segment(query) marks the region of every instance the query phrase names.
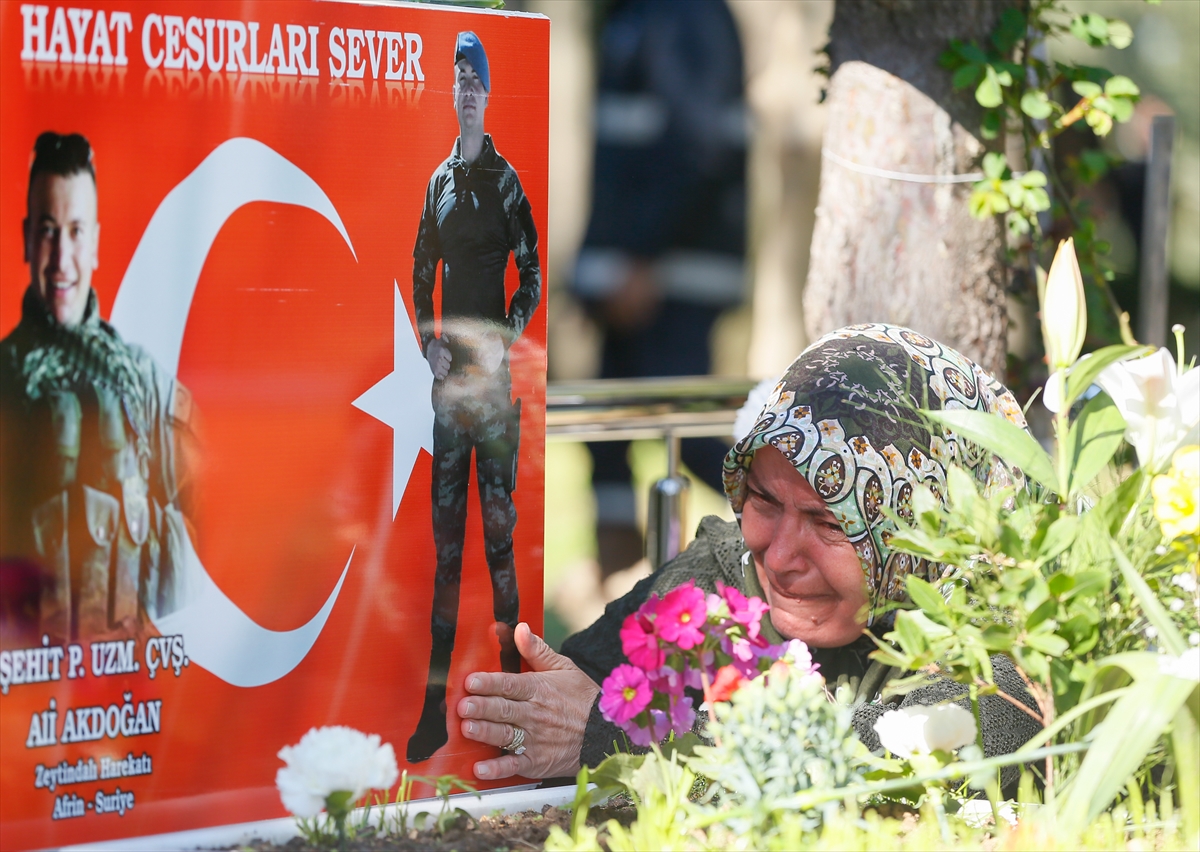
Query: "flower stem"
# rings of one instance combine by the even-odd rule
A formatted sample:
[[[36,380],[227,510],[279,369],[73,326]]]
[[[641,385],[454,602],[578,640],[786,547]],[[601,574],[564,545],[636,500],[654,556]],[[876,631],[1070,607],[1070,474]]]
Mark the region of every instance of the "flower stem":
[[[982,755],[985,749],[981,715],[979,689],[977,684],[973,683],[969,685],[969,690],[972,709],[976,724],[976,743]],[[989,784],[987,791],[993,817],[993,824],[998,827],[1001,819],[999,811],[998,796],[994,794],[993,788],[999,785]]]

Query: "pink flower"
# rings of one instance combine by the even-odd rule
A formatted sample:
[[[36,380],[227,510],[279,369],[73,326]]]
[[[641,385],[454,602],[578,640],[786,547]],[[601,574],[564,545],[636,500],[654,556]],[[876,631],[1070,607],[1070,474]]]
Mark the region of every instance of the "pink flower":
[[[703,591],[695,587],[693,580],[669,592],[658,605],[655,626],[663,641],[675,643],[683,650],[689,650],[703,642],[705,637],[704,629],[707,618],[705,595]]]
[[[705,701],[710,704],[720,701],[727,701],[741,686],[746,680],[733,665],[722,666],[717,672],[715,679],[705,692]]]
[[[665,654],[659,646],[653,622],[640,611],[626,617],[620,632],[623,651],[632,664],[647,671],[657,669],[663,665]]]
[[[670,707],[671,727],[677,736],[681,736],[691,730],[696,720],[696,714],[693,708],[693,698],[685,696],[676,699],[672,699]]]
[[[636,724],[634,724],[624,729],[631,743],[636,746],[647,747],[651,744],[650,730],[642,727]]]
[[[744,677],[751,678],[757,674],[758,666],[758,655],[749,640],[725,636],[722,640],[723,649],[731,658],[730,665],[737,669]]]
[[[792,666],[804,672],[813,672],[819,667],[813,663],[811,652],[805,642],[794,639],[784,644],[782,657],[790,661]]]
[[[694,666],[692,660],[684,659],[682,671],[678,670],[672,665],[665,665],[659,670],[647,673],[650,680],[651,688],[657,693],[669,696],[681,695],[686,688],[701,690],[703,680],[699,669]],[[705,656],[708,662],[707,668],[712,669],[712,654],[708,652]]]
[[[735,622],[745,627],[750,638],[757,638],[759,634],[762,616],[769,610],[769,606],[761,599],[757,597],[748,598],[735,588],[727,586],[718,580],[717,586],[718,590],[728,605],[731,617]]]
[[[659,709],[653,708],[650,710],[651,722],[649,732],[654,741],[659,742],[665,739],[671,731],[671,723],[667,714]]]
[[[615,668],[608,678],[602,683],[602,695],[599,705],[605,719],[628,730],[629,721],[647,707],[653,696],[648,679],[643,671],[631,665],[623,664]]]

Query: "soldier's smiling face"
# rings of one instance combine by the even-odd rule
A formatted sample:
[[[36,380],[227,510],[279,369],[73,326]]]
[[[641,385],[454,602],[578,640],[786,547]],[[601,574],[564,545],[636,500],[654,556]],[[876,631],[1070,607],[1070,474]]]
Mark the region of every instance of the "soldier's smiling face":
[[[98,264],[99,224],[97,220],[97,193],[93,178],[85,171],[66,176],[42,172],[34,177],[29,190],[28,217],[25,222],[25,260],[29,263],[32,283],[39,297],[60,324],[68,326],[76,325],[82,320],[90,291],[92,275]]]
[[[488,102],[488,95],[477,73],[469,61],[464,59],[458,61],[455,66],[454,105],[461,130],[465,131],[483,128],[484,115]]]

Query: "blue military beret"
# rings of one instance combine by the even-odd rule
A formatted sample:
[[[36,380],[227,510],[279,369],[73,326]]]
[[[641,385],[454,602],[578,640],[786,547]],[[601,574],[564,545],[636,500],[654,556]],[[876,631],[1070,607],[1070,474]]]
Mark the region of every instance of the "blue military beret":
[[[485,90],[490,93],[490,77],[486,52],[478,36],[472,31],[464,31],[457,34],[455,54],[455,63],[465,59],[469,62],[477,74]]]

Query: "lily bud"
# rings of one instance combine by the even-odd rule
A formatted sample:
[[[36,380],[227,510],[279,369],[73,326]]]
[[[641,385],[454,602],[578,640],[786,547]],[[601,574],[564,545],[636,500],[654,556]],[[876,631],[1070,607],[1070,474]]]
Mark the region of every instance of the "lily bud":
[[[1051,373],[1066,368],[1075,362],[1082,348],[1087,326],[1086,308],[1082,277],[1073,245],[1073,238],[1059,244],[1041,295],[1041,321],[1046,352]]]

